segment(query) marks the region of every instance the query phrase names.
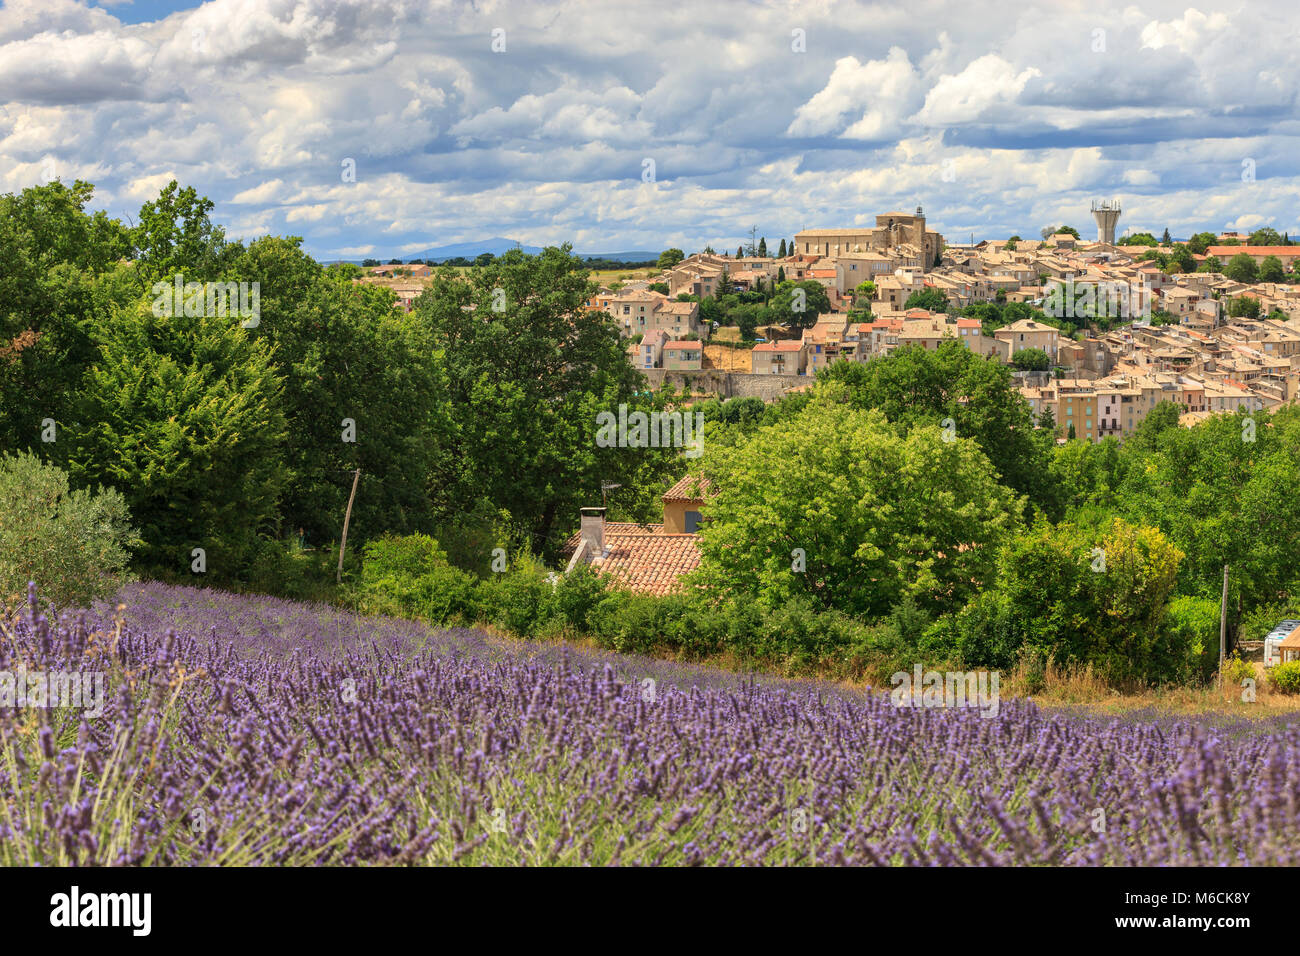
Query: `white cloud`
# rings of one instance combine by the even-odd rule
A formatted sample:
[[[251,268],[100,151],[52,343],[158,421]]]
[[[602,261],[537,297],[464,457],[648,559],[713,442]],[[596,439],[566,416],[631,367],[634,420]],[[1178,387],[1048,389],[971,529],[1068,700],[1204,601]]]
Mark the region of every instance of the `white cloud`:
[[[1031,79],[1042,76],[1042,71],[1035,67],[1018,70],[1015,66],[996,54],[986,54],[969,63],[959,74],[944,74],[928,93],[924,105],[916,117],[917,122],[930,127],[965,124],[978,121],[991,107],[1014,103]]]
[[[229,201],[236,204],[262,204],[274,201],[276,196],[280,193],[284,185],[283,180],[276,178],[262,183],[257,186],[246,189],[233,196]]]
[[[815,136],[828,134],[840,129],[846,117],[859,117],[840,134],[846,138],[877,139],[896,132],[898,121],[917,91],[918,76],[905,50],[893,46],[885,59],[860,62],[852,55],[837,61],[825,87],[800,107],[786,131],[789,136]]]
[[[999,0],[975,0],[942,13],[894,0],[868,7],[852,0],[733,9],[632,0],[586,0],[580,5],[389,0],[212,0],[154,23],[131,25],[73,0],[6,0],[0,17],[0,190],[31,186],[52,158],[61,176],[89,178],[113,215],[133,214],[173,176],[217,201],[216,217],[234,234],[263,229],[306,235],[307,247],[329,254],[384,254],[503,234],[535,245],[573,239],[582,251],[737,244],[753,223],[772,240],[807,226],[869,223],[885,207],[924,205],[935,227],[963,234],[1026,233],[1051,220],[1085,227],[1090,197],[1122,194],[1134,220],[1180,233],[1248,215],[1300,232],[1300,121],[1296,121],[1300,55],[1289,5],[1265,2],[1234,10],[1188,9],[1186,0],[1134,0],[1063,7],[1048,16],[1008,17]],[[490,33],[507,28],[508,53],[491,53]],[[1244,157],[1257,161],[1257,183],[1239,181]],[[643,158],[656,161],[658,183],[641,183]],[[794,26],[807,30],[807,52],[789,48]],[[356,162],[357,182],[343,183],[340,162]],[[1092,52],[1095,29],[1106,29],[1106,50]]]
[[[1172,46],[1187,54],[1194,53],[1203,47],[1206,35],[1220,33],[1229,27],[1231,21],[1225,13],[1217,12],[1207,15],[1194,8],[1188,8],[1181,18],[1163,22],[1152,20],[1141,31],[1142,48],[1157,50],[1167,46]]]

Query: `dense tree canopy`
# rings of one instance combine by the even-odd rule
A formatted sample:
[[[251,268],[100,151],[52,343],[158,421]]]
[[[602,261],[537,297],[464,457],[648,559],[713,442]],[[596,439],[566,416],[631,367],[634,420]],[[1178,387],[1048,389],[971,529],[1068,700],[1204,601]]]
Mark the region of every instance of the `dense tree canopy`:
[[[419,301],[415,314],[432,343],[441,349],[447,379],[450,427],[447,442],[449,506],[485,498],[511,512],[539,551],[554,546],[553,530],[571,526],[580,507],[601,500],[601,482],[636,485],[644,468],[653,475],[671,466],[672,456],[657,448],[599,447],[595,441],[598,412],[617,412],[620,404],[649,409],[653,403],[641,395],[643,378],[629,363],[615,328],[604,313],[588,311],[583,304],[595,290],[582,266],[565,248],[550,248],[535,258],[513,250],[465,278],[444,269]]]
[[[822,374],[823,380],[843,382],[855,407],[881,410],[889,421],[906,428],[920,424],[944,426],[946,421],[955,435],[974,440],[989,458],[1003,482],[1019,494],[1025,494],[1041,506],[1046,500],[1042,494],[1048,454],[1043,433],[1036,433],[1028,404],[1015,388],[1009,369],[997,360],[976,355],[959,342],[944,342],[935,350],[912,347],[898,349],[890,356],[861,363],[836,362]]]
[[[273,530],[286,471],[279,454],[286,430],[280,401],[282,384],[272,364],[270,348],[251,339],[238,323],[203,317],[157,317],[142,303],[103,315],[99,357],[87,376],[73,418],[53,447],[76,486],[110,485],[122,492],[144,540],[139,555],[147,564],[180,572],[190,566],[192,549],[203,548],[208,564],[218,576],[233,576],[256,552],[260,535]]]
[[[485,575],[493,547],[530,548],[550,559],[577,523],[578,508],[608,499],[614,519],[657,520],[665,486],[699,468],[716,482],[701,541],[700,594],[778,609],[822,607],[890,631],[906,652],[977,666],[1018,666],[1028,654],[1093,665],[1123,680],[1197,679],[1208,671],[1224,564],[1230,565],[1229,626],[1255,630],[1300,602],[1300,514],[1291,485],[1300,469],[1300,411],[1235,412],[1185,428],[1180,405],[1159,403],[1123,444],[1059,438],[1049,409],[1036,422],[1008,367],[953,342],[825,368],[812,388],[769,403],[750,397],[692,406],[706,424],[702,460],[640,440],[598,441],[601,413],[686,411],[673,389],[650,390],[609,316],[586,307],[596,286],[567,246],[530,257],[518,250],[440,269],[410,314],[347,263],[321,268],[292,236],[228,242],[206,198],[170,182],[130,226],[88,209],[93,187],[78,181],[0,196],[0,452],[28,450],[42,459],[7,471],[9,521],[31,498],[12,492],[16,476],[67,505],[67,526],[34,508],[44,541],[82,540],[111,577],[133,536],[136,571],[188,575],[199,547],[213,581],[244,584],[292,554],[296,538],[332,559],[356,469],[362,473],[348,531],[351,554],[391,532],[429,534],[450,566]],[[831,307],[824,286],[809,280],[741,291],[725,287],[699,303],[702,321],[737,324],[748,338],[765,322],[808,326]],[[246,283],[259,289],[257,317],[152,309],[151,284],[183,275],[186,282]],[[1037,318],[1070,334],[1076,328],[1022,303],[986,302],[964,308],[988,333],[1019,318]],[[1280,266],[1238,255],[1228,266],[1232,277],[1277,279]],[[1216,239],[1200,233],[1168,254],[1152,253],[1176,271]],[[906,304],[946,312],[943,293],[926,289]],[[84,561],[65,576],[83,590],[97,584]],[[1258,299],[1233,295],[1228,312],[1250,314]],[[1045,356],[1019,352],[1017,366],[1043,369]],[[111,547],[95,544],[99,527],[110,529]],[[1,561],[8,582],[27,571]],[[261,586],[285,587],[273,574]]]
[[[879,412],[859,410],[837,399],[833,388],[793,417],[756,432],[749,439],[706,455],[704,470],[720,491],[709,504],[709,520],[701,533],[699,582],[720,596],[746,596],[772,608],[800,594],[824,606],[863,615],[885,614],[905,596],[931,609],[957,609],[991,577],[997,544],[1017,526],[1019,512],[1012,495],[999,483],[978,444],[966,438],[950,439],[938,427],[919,427],[902,437]]]

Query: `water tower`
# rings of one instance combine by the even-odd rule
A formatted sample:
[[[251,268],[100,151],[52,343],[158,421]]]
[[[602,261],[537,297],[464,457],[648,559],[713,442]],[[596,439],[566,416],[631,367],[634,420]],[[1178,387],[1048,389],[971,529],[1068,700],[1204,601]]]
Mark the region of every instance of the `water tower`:
[[[1115,239],[1116,226],[1121,210],[1120,200],[1093,200],[1091,211],[1098,228],[1098,241],[1110,245],[1114,245]]]

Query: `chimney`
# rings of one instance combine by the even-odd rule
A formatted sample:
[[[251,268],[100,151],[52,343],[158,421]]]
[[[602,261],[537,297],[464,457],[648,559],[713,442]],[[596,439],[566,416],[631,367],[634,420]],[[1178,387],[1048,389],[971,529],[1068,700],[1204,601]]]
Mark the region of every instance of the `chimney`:
[[[580,541],[586,545],[585,551],[589,561],[594,561],[603,556],[605,548],[604,541],[604,526],[606,509],[602,507],[585,507],[580,509],[581,520],[580,529]]]

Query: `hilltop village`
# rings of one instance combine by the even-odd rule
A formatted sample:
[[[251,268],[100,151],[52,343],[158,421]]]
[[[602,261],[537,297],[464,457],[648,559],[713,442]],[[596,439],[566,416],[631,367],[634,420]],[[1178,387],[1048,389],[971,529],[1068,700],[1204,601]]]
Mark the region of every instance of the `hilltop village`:
[[[770,399],[797,388],[835,360],[864,361],[912,344],[932,350],[948,339],[1013,367],[1018,386],[1038,418],[1054,422],[1060,438],[1124,438],[1163,400],[1181,405],[1186,425],[1213,413],[1272,408],[1295,399],[1300,382],[1300,332],[1290,320],[1300,315],[1299,245],[1262,245],[1244,233],[1202,234],[1192,243],[1161,242],[1143,234],[1114,241],[1085,241],[1071,228],[1039,237],[952,243],[928,227],[921,207],[912,212],[876,215],[874,227],[803,230],[768,256],[765,240],[749,249],[660,257],[662,268],[602,285],[586,307],[609,314],[626,340],[629,362],[661,382],[665,376],[697,392],[717,391],[721,371],[730,381],[727,394],[758,394]],[[372,267],[365,280],[387,284],[409,310],[435,267],[415,264]],[[768,303],[767,316],[784,312],[790,321],[745,326],[746,303]],[[756,376],[777,377],[764,385]]]

